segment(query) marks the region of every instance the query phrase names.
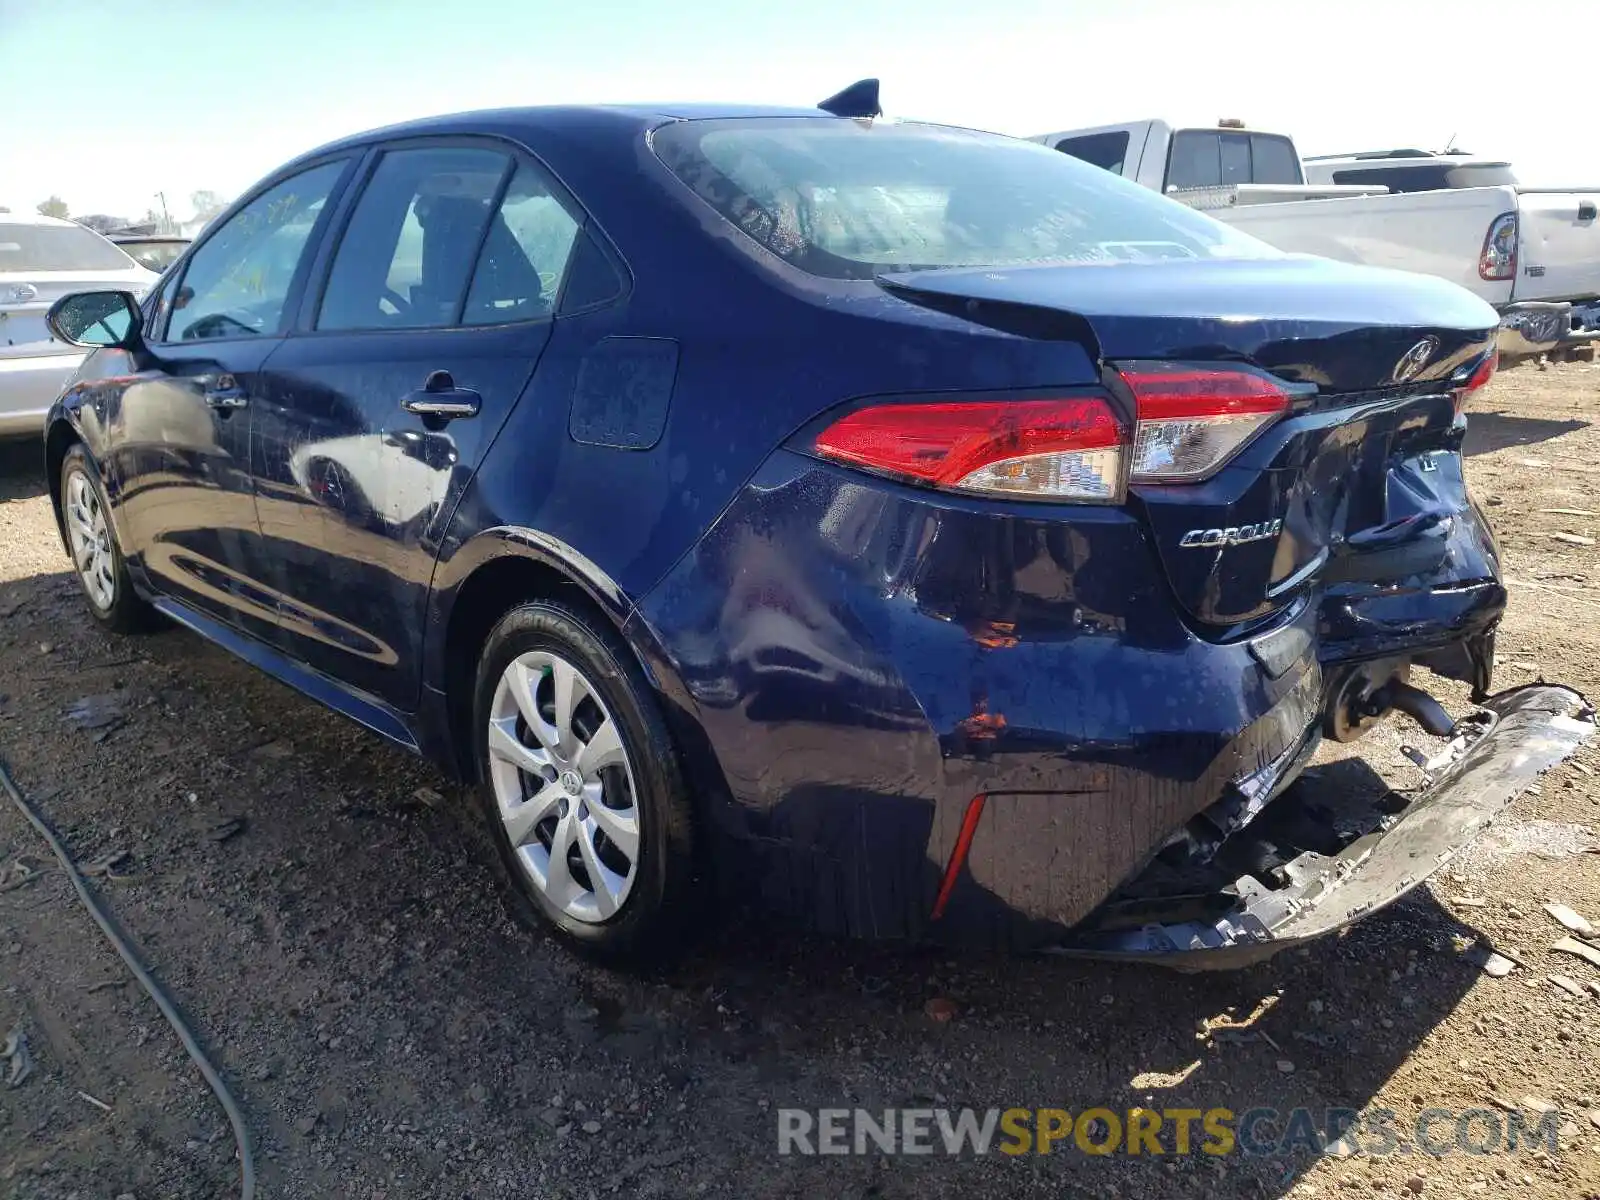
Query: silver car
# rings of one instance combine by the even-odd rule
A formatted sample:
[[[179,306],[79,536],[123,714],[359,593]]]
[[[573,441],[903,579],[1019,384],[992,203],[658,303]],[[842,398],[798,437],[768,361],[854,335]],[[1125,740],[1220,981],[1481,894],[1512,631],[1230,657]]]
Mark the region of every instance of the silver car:
[[[128,290],[140,297],[158,278],[102,236],[73,222],[35,215],[0,213],[0,437],[41,436],[48,408],[81,363],[84,351],[53,338],[43,320],[52,303],[65,294],[110,288]]]

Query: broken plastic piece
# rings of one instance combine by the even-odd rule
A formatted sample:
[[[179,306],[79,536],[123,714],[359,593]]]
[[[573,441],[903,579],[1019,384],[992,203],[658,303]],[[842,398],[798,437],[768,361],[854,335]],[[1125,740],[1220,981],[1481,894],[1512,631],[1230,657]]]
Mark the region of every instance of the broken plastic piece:
[[[1397,900],[1449,861],[1545,771],[1569,757],[1595,731],[1595,712],[1578,692],[1556,686],[1536,685],[1500,693],[1483,702],[1484,719],[1464,719],[1447,750],[1430,761],[1434,768],[1403,813],[1328,855],[1307,850],[1280,868],[1286,885],[1267,888],[1247,874],[1237,881],[1235,902],[1218,915],[1163,922],[1148,921],[1139,928],[1095,928],[1092,922],[1072,932],[1053,952],[1079,957],[1151,962],[1187,970],[1236,968],[1261,961],[1282,950],[1331,933]]]

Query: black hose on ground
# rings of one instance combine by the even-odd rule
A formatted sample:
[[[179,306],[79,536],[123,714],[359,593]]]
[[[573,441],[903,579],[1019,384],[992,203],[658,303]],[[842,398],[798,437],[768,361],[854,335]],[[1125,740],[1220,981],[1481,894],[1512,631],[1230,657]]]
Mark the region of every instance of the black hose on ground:
[[[17,808],[50,846],[82,903],[144,990],[154,1002],[203,1076],[227,1116],[235,1141],[240,1167],[240,1200],[253,1200],[255,1189],[255,1169],[249,1133],[242,1111],[173,1003],[143,965],[133,947],[119,930],[90,890],[63,843],[21,792],[4,763],[0,760],[0,783]]]

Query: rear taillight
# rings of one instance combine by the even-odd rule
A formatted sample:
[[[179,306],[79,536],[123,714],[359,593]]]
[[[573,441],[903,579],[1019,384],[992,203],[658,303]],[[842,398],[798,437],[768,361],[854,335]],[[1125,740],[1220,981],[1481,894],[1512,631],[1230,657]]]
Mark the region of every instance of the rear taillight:
[[[1516,273],[1517,213],[1509,212],[1496,217],[1491,223],[1485,236],[1480,256],[1479,273],[1482,279],[1488,281],[1501,281],[1514,278]]]
[[[1119,374],[1135,398],[1138,417],[1129,476],[1135,482],[1193,482],[1207,477],[1240,451],[1253,437],[1287,411],[1291,394],[1273,378],[1244,369],[1152,362],[1121,365]]]
[[[1463,385],[1455,391],[1455,412],[1460,413],[1463,409],[1467,398],[1474,392],[1484,387],[1490,382],[1498,368],[1498,352],[1496,348],[1485,356],[1468,377]]]
[[[822,457],[946,489],[1024,499],[1113,502],[1122,500],[1124,477],[1136,482],[1194,482],[1217,470],[1290,406],[1291,393],[1271,377],[1247,369],[1152,362],[1124,364],[1118,372],[1136,399],[1137,423],[1131,436],[1105,397],[886,404],[858,409],[838,419],[817,436],[812,448]]]
[[[827,427],[815,440],[814,449],[823,457],[947,489],[1025,499],[1113,502],[1121,499],[1125,431],[1105,398],[1091,397],[878,405],[853,411]]]

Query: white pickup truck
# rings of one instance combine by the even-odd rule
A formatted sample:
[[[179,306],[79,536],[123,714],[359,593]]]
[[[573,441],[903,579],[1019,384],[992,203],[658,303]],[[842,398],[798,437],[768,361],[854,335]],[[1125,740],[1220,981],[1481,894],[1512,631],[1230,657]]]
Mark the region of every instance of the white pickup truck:
[[[1288,136],[1249,129],[1234,120],[1201,127],[1146,120],[1039,135],[1033,139],[1173,197],[1242,229],[1283,250],[1436,275],[1464,286],[1496,307],[1502,317],[1501,352],[1509,357],[1546,351],[1564,342],[1600,338],[1600,190],[1581,192],[1521,188],[1503,172],[1460,171],[1445,186],[1428,190],[1403,189],[1380,173],[1348,165],[1354,155],[1314,161],[1309,171]]]

